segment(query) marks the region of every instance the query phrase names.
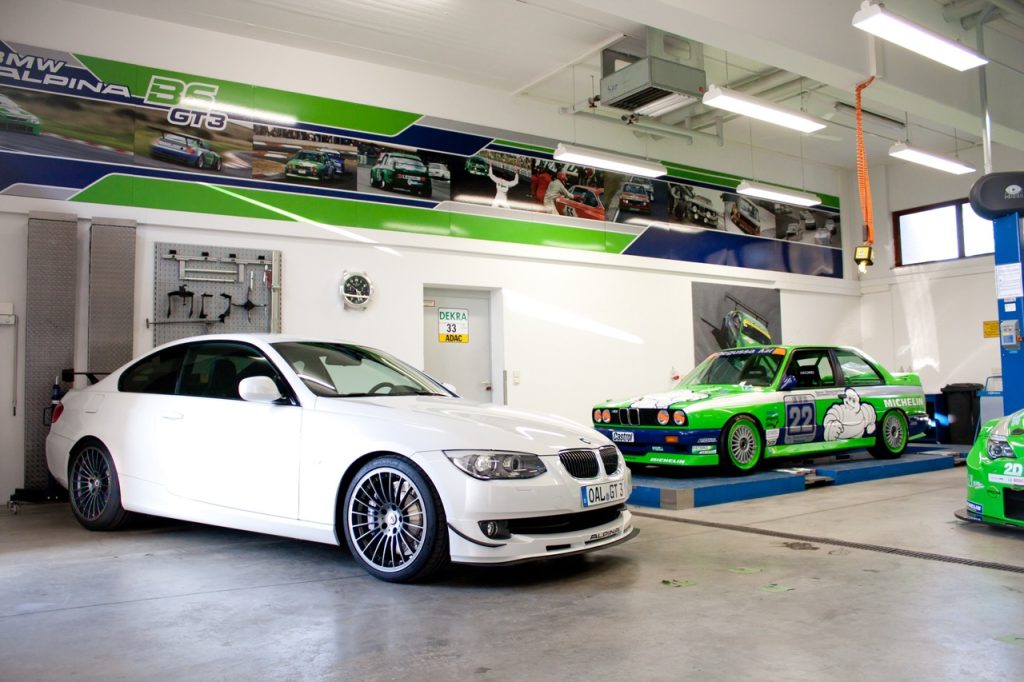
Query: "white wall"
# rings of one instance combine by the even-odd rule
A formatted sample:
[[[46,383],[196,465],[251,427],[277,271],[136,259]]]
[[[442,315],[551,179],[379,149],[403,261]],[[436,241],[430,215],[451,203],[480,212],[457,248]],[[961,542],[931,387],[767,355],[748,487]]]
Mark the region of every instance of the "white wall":
[[[965,197],[980,174],[954,176],[913,165],[894,162],[889,165],[871,169],[876,231],[876,263],[862,279],[861,324],[865,349],[890,368],[919,372],[927,392],[938,392],[945,384],[963,382],[983,383],[987,376],[1000,373],[999,339],[984,339],[982,331],[982,321],[997,319],[993,257],[982,256],[955,262],[927,264],[895,268],[891,212]],[[1024,154],[998,145],[994,148],[993,163],[996,171],[1024,168]],[[981,149],[971,149],[960,155],[964,160],[982,168]],[[851,179],[851,191],[856,190],[855,179]]]

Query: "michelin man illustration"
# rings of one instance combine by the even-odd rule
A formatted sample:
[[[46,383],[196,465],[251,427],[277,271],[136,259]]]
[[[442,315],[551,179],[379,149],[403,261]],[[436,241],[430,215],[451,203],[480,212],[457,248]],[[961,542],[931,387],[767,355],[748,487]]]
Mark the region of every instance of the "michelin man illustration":
[[[869,404],[861,402],[859,394],[851,388],[846,388],[843,401],[832,405],[826,412],[823,422],[825,441],[860,438],[874,433],[876,417],[875,409]]]
[[[508,193],[509,189],[517,185],[519,180],[519,173],[514,171],[512,177],[507,179],[495,174],[493,166],[489,164],[488,169],[488,177],[495,183],[496,193],[491,205],[495,208],[511,208],[508,198]]]

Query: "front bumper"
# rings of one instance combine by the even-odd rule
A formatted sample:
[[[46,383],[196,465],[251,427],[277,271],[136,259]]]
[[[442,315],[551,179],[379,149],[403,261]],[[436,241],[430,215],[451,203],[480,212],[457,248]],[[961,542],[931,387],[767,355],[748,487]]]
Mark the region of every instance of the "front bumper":
[[[1009,460],[983,460],[972,452],[967,461],[967,485],[966,508],[956,515],[962,519],[993,524],[1013,526],[1024,528],[1024,484],[1007,483],[1001,482],[1005,477],[999,465]]]
[[[717,444],[719,440],[720,429],[672,429],[625,427],[608,427],[594,424],[594,428],[617,445],[627,462],[634,463],[683,466],[712,466],[718,464]],[[620,441],[627,434],[631,434],[632,442]]]
[[[631,491],[631,475],[622,462],[611,477],[602,473],[595,479],[574,479],[561,466],[557,457],[543,457],[547,471],[537,478],[520,481],[483,481],[471,477],[455,467],[442,452],[417,454],[415,461],[427,474],[441,493],[449,529],[450,560],[457,563],[502,564],[594,551],[624,542],[635,535],[631,512],[623,505]],[[581,489],[586,486],[606,483],[625,483],[624,498],[586,508],[582,506]],[[488,538],[480,527],[480,521],[509,521],[512,532],[509,538]],[[559,527],[541,528],[551,517],[572,521]],[[531,527],[523,532],[517,532],[518,527]]]

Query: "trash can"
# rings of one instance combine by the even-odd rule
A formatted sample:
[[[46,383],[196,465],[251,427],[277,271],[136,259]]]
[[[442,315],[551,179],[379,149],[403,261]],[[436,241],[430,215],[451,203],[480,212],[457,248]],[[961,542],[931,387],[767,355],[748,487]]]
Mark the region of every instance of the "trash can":
[[[980,404],[978,392],[983,389],[982,384],[972,383],[957,383],[944,386],[941,390],[946,397],[947,411],[949,422],[949,442],[953,444],[972,444],[977,428],[980,411]]]

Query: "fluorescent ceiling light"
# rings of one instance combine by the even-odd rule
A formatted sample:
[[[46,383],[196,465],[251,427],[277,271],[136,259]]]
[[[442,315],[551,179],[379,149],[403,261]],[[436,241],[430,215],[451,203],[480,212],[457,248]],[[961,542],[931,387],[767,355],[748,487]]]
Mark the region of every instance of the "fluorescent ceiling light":
[[[703,97],[703,104],[758,119],[763,121],[808,133],[823,129],[826,125],[810,117],[755,97],[714,85],[711,85]]]
[[[953,174],[960,175],[976,172],[976,168],[956,160],[933,154],[911,147],[903,142],[893,144],[889,151],[890,156],[922,165]]]
[[[666,174],[666,169],[661,163],[640,158],[622,155],[607,151],[594,149],[563,143],[559,143],[552,157],[559,162],[585,165],[628,174],[639,175],[647,177],[658,177]]]
[[[893,14],[881,5],[864,2],[860,10],[853,16],[852,25],[867,32],[957,70],[964,71],[986,64],[989,60],[982,55],[950,39],[933,32]]]
[[[744,180],[737,187],[737,193],[778,202],[803,206],[813,206],[821,203],[820,197],[814,194],[792,190],[752,181]]]
[[[697,97],[681,93],[672,93],[642,106],[634,111],[634,113],[645,116],[658,117],[697,101]]]

